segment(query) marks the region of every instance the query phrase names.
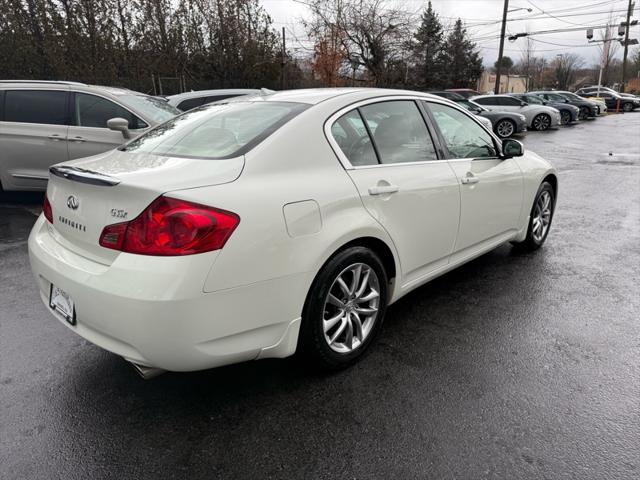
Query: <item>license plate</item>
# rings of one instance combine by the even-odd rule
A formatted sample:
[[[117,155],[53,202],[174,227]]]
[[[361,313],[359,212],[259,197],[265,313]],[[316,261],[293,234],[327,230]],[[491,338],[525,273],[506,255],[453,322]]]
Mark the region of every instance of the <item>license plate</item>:
[[[50,307],[62,315],[68,323],[74,326],[76,322],[75,315],[75,309],[74,302],[68,294],[58,287],[52,284],[50,291],[50,299],[49,303]]]

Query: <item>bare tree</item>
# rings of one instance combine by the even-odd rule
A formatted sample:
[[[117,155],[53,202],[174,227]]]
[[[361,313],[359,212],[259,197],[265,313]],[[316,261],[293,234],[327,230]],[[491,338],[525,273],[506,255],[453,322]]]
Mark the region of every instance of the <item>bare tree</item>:
[[[569,89],[575,80],[576,71],[584,65],[584,60],[579,55],[568,53],[564,54],[558,55],[553,63],[554,72],[558,88],[564,90]]]
[[[387,0],[312,0],[309,4],[314,18],[314,22],[322,24],[327,28],[336,28],[340,33],[340,40],[350,60],[364,67],[370,76],[373,84],[379,86],[389,84],[391,76],[390,65],[395,64],[403,59],[403,50],[411,23],[411,17],[407,12],[393,7]],[[310,30],[309,34],[314,36],[314,31]],[[316,37],[316,42],[323,39]]]

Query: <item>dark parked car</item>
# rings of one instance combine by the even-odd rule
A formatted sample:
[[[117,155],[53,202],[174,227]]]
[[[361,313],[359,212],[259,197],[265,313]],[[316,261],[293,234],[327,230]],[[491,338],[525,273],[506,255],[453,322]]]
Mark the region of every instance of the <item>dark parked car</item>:
[[[552,100],[546,100],[534,94],[513,94],[511,95],[530,104],[546,105],[555,108],[560,111],[562,125],[566,125],[579,120],[580,109],[579,108],[568,103]]]
[[[559,91],[535,91],[527,93],[536,95],[547,101],[552,101],[562,103],[567,103],[572,105],[578,107],[580,111],[579,116],[579,120],[585,120],[588,118],[594,118],[600,114],[600,107],[594,102],[585,99],[571,92]]]
[[[443,90],[445,91],[431,91],[425,92],[435,95],[454,101],[463,100],[468,97],[466,97],[455,92],[449,91]]]
[[[491,111],[472,101],[464,98],[452,92],[443,91],[445,92],[429,92],[435,95],[450,99],[460,106],[482,117],[486,118],[491,122],[493,131],[501,138],[506,138],[511,136],[516,133],[526,132],[526,116],[516,113],[501,111]],[[451,98],[452,94],[460,98]]]
[[[609,111],[614,110],[621,109],[626,112],[630,112],[637,108],[640,108],[640,99],[630,96],[623,96],[620,94],[607,91],[594,92],[580,94],[580,96],[585,96],[593,97],[597,96],[603,99]]]
[[[607,92],[619,95],[623,97],[635,99],[640,99],[639,96],[628,93],[624,93],[618,92],[610,88],[601,86],[590,86],[588,87],[584,87],[576,91],[575,93],[580,96],[585,97],[589,97],[598,96],[598,90],[600,93]]]

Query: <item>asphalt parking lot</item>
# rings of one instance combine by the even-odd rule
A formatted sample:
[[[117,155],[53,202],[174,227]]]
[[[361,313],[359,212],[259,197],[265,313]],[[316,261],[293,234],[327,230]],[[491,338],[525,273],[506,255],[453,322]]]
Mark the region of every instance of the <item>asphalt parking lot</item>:
[[[42,199],[41,195],[2,195],[0,208],[0,479],[255,478],[620,479],[640,479],[640,113],[610,116],[545,133],[530,132],[524,139],[525,147],[553,161],[560,174],[560,194],[552,231],[543,250],[533,254],[518,254],[506,245],[413,292],[390,308],[382,334],[369,355],[351,369],[330,376],[310,373],[294,359],[261,361],[189,374],[168,374],[145,382],[121,359],[87,343],[51,317],[40,301],[29,269],[26,240]]]

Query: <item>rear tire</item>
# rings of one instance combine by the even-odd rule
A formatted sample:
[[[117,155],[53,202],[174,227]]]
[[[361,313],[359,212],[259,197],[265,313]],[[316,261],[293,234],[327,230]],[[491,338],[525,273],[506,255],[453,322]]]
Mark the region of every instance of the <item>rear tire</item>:
[[[571,115],[569,111],[565,110],[561,110],[561,124],[564,125],[568,125],[570,122],[571,124]]]
[[[531,209],[526,239],[521,242],[513,242],[514,246],[523,251],[534,251],[541,247],[544,243],[549,233],[555,208],[555,193],[551,184],[545,181],[540,186],[536,195]]]
[[[551,117],[546,114],[539,114],[533,119],[532,124],[533,128],[537,131],[545,131],[549,129],[551,125]]]
[[[633,110],[633,106],[632,103],[626,102],[628,103],[624,103],[622,108],[624,112],[626,112],[627,113],[632,111]]]
[[[301,328],[298,343],[298,351],[316,367],[326,370],[335,370],[344,368],[356,362],[365,352],[380,330],[386,310],[387,302],[387,274],[379,257],[369,248],[354,246],[339,252],[324,265],[316,277],[307,296],[303,311]]]

